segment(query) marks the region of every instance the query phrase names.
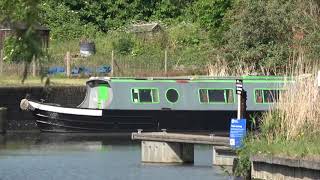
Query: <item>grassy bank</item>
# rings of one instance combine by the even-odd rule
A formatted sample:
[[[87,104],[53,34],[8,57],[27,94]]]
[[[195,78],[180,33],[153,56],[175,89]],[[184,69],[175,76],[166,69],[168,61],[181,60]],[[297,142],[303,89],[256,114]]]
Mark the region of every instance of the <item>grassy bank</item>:
[[[112,50],[114,53],[115,64],[114,69],[117,76],[160,76],[164,75],[165,63],[165,50],[167,53],[167,70],[173,74],[206,74],[206,66],[211,62],[216,60],[216,53],[212,45],[208,39],[208,33],[194,24],[181,23],[179,25],[167,28],[164,32],[158,33],[151,35],[150,34],[142,35],[126,32],[119,30],[115,31],[111,31],[93,39],[96,45],[96,54],[87,58],[79,58],[79,39],[75,39],[70,41],[51,41],[49,52],[50,56],[49,64],[63,65],[66,52],[70,51],[73,57],[72,66],[79,66],[96,67],[104,64],[111,65]]]
[[[279,101],[275,104],[274,108],[265,114],[261,120],[258,131],[248,135],[243,147],[238,151],[240,160],[236,171],[236,175],[245,175],[250,169],[250,156],[260,154],[271,156],[289,157],[294,158],[305,159],[320,160],[320,139],[318,138],[320,134],[320,103],[319,105],[320,96],[318,92],[318,87],[315,76],[310,76],[302,79],[296,79],[295,83],[291,85],[287,85],[284,92],[280,96]]]
[[[58,66],[65,66],[65,56],[67,52],[71,52],[72,59],[71,62],[72,67],[76,67],[83,66],[91,68],[95,68],[104,65],[111,65],[112,51],[114,52],[114,58],[115,62],[114,69],[115,76],[163,76],[165,68],[165,52],[167,52],[167,68],[169,73],[173,75],[207,74],[208,69],[207,64],[214,64],[218,58],[216,50],[208,38],[210,34],[196,24],[183,22],[171,27],[164,27],[165,31],[156,33],[151,35],[147,34],[143,35],[139,34],[130,33],[121,29],[101,34],[88,40],[93,41],[96,47],[96,54],[87,58],[80,57],[80,48],[79,44],[82,39],[62,40],[54,39],[50,41],[47,58],[42,59],[43,67]],[[6,65],[9,67],[4,69],[5,73],[9,75],[17,74],[18,67]]]
[[[36,78],[30,77],[28,77],[24,84],[21,84],[21,77],[17,76],[0,76],[0,87],[16,87],[23,86],[44,86],[47,82],[48,84],[47,78],[45,78],[41,81],[40,77],[34,77]],[[50,85],[53,86],[84,86],[87,79],[89,78],[70,78],[72,79],[66,78],[54,77],[50,77]]]

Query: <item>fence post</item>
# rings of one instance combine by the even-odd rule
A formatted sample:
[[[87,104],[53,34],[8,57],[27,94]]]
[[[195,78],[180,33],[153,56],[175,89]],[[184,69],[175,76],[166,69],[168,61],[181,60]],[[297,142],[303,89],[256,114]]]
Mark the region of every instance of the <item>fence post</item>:
[[[165,63],[164,65],[165,67],[164,66],[165,70],[164,68],[166,77],[167,75],[167,59],[168,61],[167,56],[167,50],[165,50],[165,57],[164,62],[165,60],[164,64]]]
[[[32,76],[35,77],[36,77],[36,58],[37,57],[33,56],[32,61]]]
[[[114,52],[112,49],[111,60],[111,76],[113,76],[114,72]]]
[[[69,50],[66,54],[66,73],[67,77],[70,77],[71,73],[71,64],[70,66],[71,60],[71,56]]]

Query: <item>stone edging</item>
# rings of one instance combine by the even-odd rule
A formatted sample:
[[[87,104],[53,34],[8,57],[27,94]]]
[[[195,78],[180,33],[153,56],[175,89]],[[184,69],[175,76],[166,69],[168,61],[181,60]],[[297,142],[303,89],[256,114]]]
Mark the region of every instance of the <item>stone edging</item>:
[[[316,170],[320,170],[320,161],[307,160],[294,158],[287,158],[271,156],[261,155],[255,155],[250,157],[250,161],[255,162],[261,162],[271,164],[281,165],[290,167],[303,168]]]

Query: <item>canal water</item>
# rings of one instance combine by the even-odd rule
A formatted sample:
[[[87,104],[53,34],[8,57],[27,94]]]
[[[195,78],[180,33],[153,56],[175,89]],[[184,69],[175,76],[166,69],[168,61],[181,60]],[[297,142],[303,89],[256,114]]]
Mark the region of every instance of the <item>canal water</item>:
[[[195,146],[195,165],[175,165],[153,164],[144,164],[140,162],[140,146],[138,142],[132,142],[129,135],[119,134],[56,134],[34,133],[11,133],[4,136],[0,136],[0,180],[93,180],[138,180],[142,179],[149,180],[164,180],[168,179],[181,180],[216,180],[231,179],[224,171],[217,167],[211,167],[212,156],[210,146]]]

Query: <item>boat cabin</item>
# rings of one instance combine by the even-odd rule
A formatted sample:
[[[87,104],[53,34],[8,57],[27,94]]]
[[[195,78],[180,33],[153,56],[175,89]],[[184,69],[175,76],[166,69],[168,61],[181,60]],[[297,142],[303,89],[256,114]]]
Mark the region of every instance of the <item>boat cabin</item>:
[[[79,106],[80,108],[99,109],[140,110],[180,110],[203,111],[213,110],[214,111],[235,111],[237,107],[237,101],[235,88],[236,79],[240,77],[230,77],[223,78],[219,77],[191,78],[114,78],[94,78],[87,81],[87,92],[85,100]],[[292,80],[284,77],[248,76],[244,76],[239,78],[243,80],[243,88],[247,95],[247,99],[246,103],[248,111],[267,111],[273,103],[279,99],[279,94],[284,90],[284,86],[288,83],[292,83]]]

